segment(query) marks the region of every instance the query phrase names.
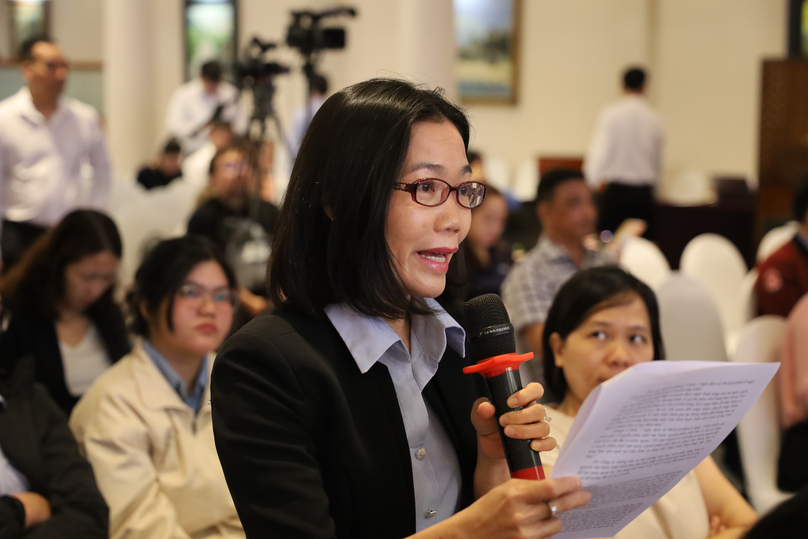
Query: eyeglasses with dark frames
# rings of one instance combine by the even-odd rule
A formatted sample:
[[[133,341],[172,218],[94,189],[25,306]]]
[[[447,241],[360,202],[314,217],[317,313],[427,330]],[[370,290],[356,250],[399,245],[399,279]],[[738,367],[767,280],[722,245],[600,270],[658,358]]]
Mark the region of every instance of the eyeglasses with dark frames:
[[[440,179],[434,178],[425,178],[409,183],[397,182],[393,184],[393,189],[407,192],[411,194],[413,201],[421,205],[429,207],[439,206],[448,200],[451,193],[455,192],[457,201],[463,208],[473,209],[479,206],[484,200],[486,188],[483,183],[475,181],[464,182],[455,187]]]

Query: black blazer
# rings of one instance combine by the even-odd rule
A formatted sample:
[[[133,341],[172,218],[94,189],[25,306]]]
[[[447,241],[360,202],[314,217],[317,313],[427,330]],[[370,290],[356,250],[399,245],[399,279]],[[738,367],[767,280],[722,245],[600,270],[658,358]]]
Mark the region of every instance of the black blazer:
[[[33,363],[27,359],[15,361],[12,369],[4,362],[0,362],[0,392],[6,403],[0,407],[0,446],[8,461],[25,476],[29,483],[29,490],[40,494],[48,500],[52,514],[49,520],[24,530],[24,512],[20,512],[21,504],[18,500],[7,497],[0,498],[0,538],[52,539],[57,537],[65,539],[108,538],[108,509],[96,485],[91,465],[79,454],[78,446],[67,424],[67,419],[42,386],[33,383]]]
[[[283,308],[263,313],[227,341],[216,358],[212,378],[213,425],[218,453],[229,487],[248,537],[321,538],[401,538],[415,533],[414,489],[408,444],[392,379],[384,365],[378,362],[363,376],[340,336],[324,314],[316,320]],[[477,397],[476,376],[461,373],[466,361],[448,348],[436,374],[423,392],[455,446],[462,476],[461,508],[473,502],[473,475],[477,454],[476,433],[470,421],[471,406]]]
[[[10,323],[0,342],[0,359],[6,361],[31,356],[35,359],[35,380],[45,386],[53,399],[68,416],[80,398],[71,394],[66,385],[63,363],[54,321],[47,318],[17,302],[9,302],[12,315]],[[131,349],[122,313],[118,310],[113,313],[97,313],[90,309],[87,314],[96,328],[107,352],[111,365],[128,353]]]

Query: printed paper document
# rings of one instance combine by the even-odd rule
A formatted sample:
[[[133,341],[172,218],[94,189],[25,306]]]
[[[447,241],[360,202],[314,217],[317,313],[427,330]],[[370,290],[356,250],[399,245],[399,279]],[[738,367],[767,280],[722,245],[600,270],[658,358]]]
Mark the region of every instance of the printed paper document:
[[[600,385],[591,392],[579,411],[550,477],[578,476],[593,497],[588,505],[560,514],[563,530],[555,539],[579,539],[611,537],[659,499],[712,452],[740,421],[775,374],[780,363],[751,364],[695,361],[655,361],[636,365]]]

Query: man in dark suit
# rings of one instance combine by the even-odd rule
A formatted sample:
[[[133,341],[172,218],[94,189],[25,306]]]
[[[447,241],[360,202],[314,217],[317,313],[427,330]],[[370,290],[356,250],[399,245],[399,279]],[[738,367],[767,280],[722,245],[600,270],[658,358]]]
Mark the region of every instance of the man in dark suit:
[[[66,539],[108,538],[108,508],[96,485],[91,466],[79,453],[77,445],[68,427],[66,417],[49,396],[45,388],[34,383],[33,363],[29,358],[0,357],[0,538],[46,539],[58,537]],[[7,326],[8,314],[3,312],[0,299],[0,332]]]

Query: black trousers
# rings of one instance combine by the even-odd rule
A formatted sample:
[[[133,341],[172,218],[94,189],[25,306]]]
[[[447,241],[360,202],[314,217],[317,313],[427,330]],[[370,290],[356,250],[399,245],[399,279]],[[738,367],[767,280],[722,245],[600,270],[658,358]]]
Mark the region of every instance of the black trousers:
[[[608,184],[600,199],[597,231],[607,231],[615,232],[622,222],[628,218],[641,219],[647,223],[647,228],[643,236],[647,239],[654,239],[656,215],[656,209],[654,197],[654,188],[649,185],[639,186],[622,184],[616,181]]]
[[[778,475],[777,482],[780,489],[787,492],[797,492],[802,488],[808,486],[808,453],[808,420],[791,427],[784,432],[781,441],[781,448],[778,466]]]
[[[3,266],[2,270],[4,274],[14,265],[19,262],[29,248],[47,229],[44,227],[28,223],[3,220],[2,227],[2,233],[0,236],[0,249],[2,249],[2,262]]]

